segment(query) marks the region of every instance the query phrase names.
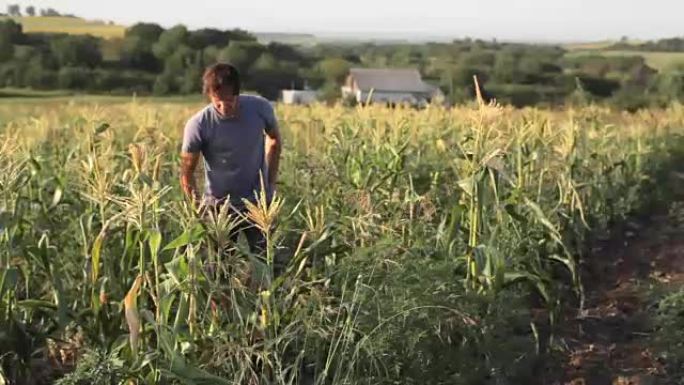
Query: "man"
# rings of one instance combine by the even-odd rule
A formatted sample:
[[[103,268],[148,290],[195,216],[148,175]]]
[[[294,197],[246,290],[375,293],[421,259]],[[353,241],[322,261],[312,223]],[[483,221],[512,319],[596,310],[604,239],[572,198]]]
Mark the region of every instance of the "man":
[[[239,74],[234,66],[224,63],[218,63],[207,68],[203,76],[203,89],[211,103],[191,117],[185,125],[181,153],[181,186],[186,195],[193,200],[199,199],[194,182],[193,176],[200,154],[203,156],[205,169],[205,189],[202,200],[209,209],[219,209],[226,207],[237,212],[244,210],[243,198],[255,202],[255,196],[261,193],[262,185],[270,202],[277,180],[282,141],[273,108],[267,100],[260,97],[240,94],[241,84]],[[263,246],[263,239],[261,233],[253,225],[243,229],[253,251],[256,247]]]

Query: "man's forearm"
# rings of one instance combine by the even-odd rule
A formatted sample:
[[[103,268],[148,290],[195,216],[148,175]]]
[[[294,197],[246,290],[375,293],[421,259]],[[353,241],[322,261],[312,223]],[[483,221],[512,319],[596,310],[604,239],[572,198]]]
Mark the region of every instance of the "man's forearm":
[[[183,191],[187,197],[192,199],[196,198],[196,189],[194,181],[194,178],[192,174],[187,174],[182,172],[180,180],[181,186]]]
[[[196,193],[195,181],[194,177],[194,173],[199,156],[195,154],[189,153],[182,153],[181,156],[180,184],[183,191],[187,197],[193,200],[197,198]]]
[[[268,147],[266,158],[268,169],[268,182],[270,186],[275,186],[278,177],[279,165],[281,149],[279,144],[275,144]]]

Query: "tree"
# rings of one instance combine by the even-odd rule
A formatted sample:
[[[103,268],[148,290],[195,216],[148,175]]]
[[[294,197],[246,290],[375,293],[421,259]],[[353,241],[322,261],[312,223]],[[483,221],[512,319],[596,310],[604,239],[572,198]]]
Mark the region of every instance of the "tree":
[[[90,87],[91,83],[91,73],[87,68],[77,67],[62,67],[57,74],[57,84],[59,88],[68,89],[86,89]]]
[[[97,66],[102,63],[102,57],[99,46],[98,40],[90,35],[80,36],[67,35],[62,37],[53,39],[50,43],[50,48],[52,55],[56,58],[58,66],[83,66],[92,68]]]
[[[259,58],[254,64],[252,68],[254,71],[267,72],[272,72],[277,70],[278,64],[274,56],[269,53],[263,53]]]
[[[193,65],[187,67],[183,75],[183,78],[180,85],[180,92],[187,95],[192,94],[201,93],[202,87],[201,80],[203,69],[200,65]],[[198,52],[200,56],[202,52]]]
[[[658,75],[654,82],[655,90],[667,104],[678,99],[680,101],[684,100],[684,65],[674,66],[674,67],[663,73]]]
[[[57,87],[57,75],[56,71],[48,70],[43,66],[42,59],[35,48],[31,47],[20,47],[26,51],[19,50],[15,53],[15,57],[24,64],[24,69],[22,82],[24,86],[36,89],[49,89]]]
[[[20,44],[23,37],[22,25],[18,23],[13,20],[9,19],[4,21],[0,21],[0,39],[4,39],[9,42],[13,44]]]
[[[269,52],[264,52],[249,70],[248,86],[255,90],[265,97],[272,100],[277,98],[281,89],[288,88],[294,83],[300,83],[301,79],[298,76],[298,66],[291,63],[283,62],[278,62]]]
[[[325,59],[318,64],[318,66],[322,73],[326,81],[337,84],[341,84],[344,80],[349,72],[350,66],[349,62],[341,58],[328,58],[330,59]]]
[[[252,34],[247,31],[240,29],[233,29],[225,31],[227,34],[230,41],[256,42],[258,40],[255,35]]]
[[[232,41],[228,46],[219,52],[218,60],[224,62],[228,62],[234,65],[241,73],[246,74],[248,73],[250,65],[258,59],[265,50],[263,46],[257,43],[253,42]]]
[[[22,30],[21,25],[11,20],[0,21],[0,62],[9,60],[13,57],[14,53],[15,44],[19,43],[22,37]]]
[[[341,96],[341,90],[338,84],[333,82],[326,82],[319,91],[319,95],[321,100],[327,103],[331,104],[338,100]]]
[[[492,67],[495,62],[495,54],[490,51],[483,51],[479,50],[469,52],[460,57],[460,61],[463,66],[468,67],[474,67],[482,69]]]
[[[186,45],[189,35],[189,33],[186,27],[182,25],[177,25],[161,33],[157,42],[153,47],[153,51],[156,56],[161,59],[165,59],[171,55],[180,47]]]
[[[7,12],[9,16],[18,17],[19,17],[22,15],[20,6],[17,4],[12,4],[7,6]]]
[[[171,74],[165,72],[157,76],[153,85],[153,93],[156,95],[167,95],[177,91],[177,87],[175,77]]]
[[[277,42],[273,42],[268,44],[266,48],[268,52],[272,54],[279,61],[300,62],[307,60],[302,53],[298,51],[295,47]]]
[[[207,64],[214,63],[218,61],[218,57],[220,53],[220,49],[218,47],[214,46],[208,46],[203,50],[203,54],[202,61]]]
[[[182,45],[175,50],[172,54],[168,56],[164,62],[164,71],[177,76],[181,76],[188,67],[196,64],[195,60],[197,56],[195,51],[185,45]]]
[[[33,6],[28,6],[25,8],[25,12],[27,15],[32,17],[36,15],[35,7]]]
[[[217,61],[230,63],[236,67],[240,72],[245,73],[248,67],[249,63],[249,59],[248,52],[240,46],[234,44],[230,44],[229,46],[219,51],[217,57]]]
[[[125,37],[122,45],[120,57],[121,63],[127,67],[152,72],[158,71],[161,67],[161,64],[159,60],[152,51],[153,43],[145,40],[141,37],[136,35]]]
[[[40,11],[41,15],[41,16],[52,17],[56,17],[61,16],[59,12],[52,8],[48,8]]]
[[[14,52],[14,45],[6,39],[4,39],[1,35],[0,37],[0,62],[10,61],[9,60],[13,58]]]
[[[153,23],[137,23],[132,26],[126,29],[124,36],[126,38],[137,38],[143,42],[147,42],[151,44],[155,43],[159,40],[160,36],[164,31],[162,27],[157,24]]]
[[[227,46],[230,42],[230,36],[227,32],[212,28],[204,28],[189,33],[188,40],[188,45],[194,49],[203,49],[209,46],[213,46],[222,47]]]
[[[496,55],[496,58],[492,73],[492,78],[498,83],[504,84],[507,83],[514,83],[518,81],[520,77],[518,69],[518,57],[515,53],[509,52],[501,52]]]

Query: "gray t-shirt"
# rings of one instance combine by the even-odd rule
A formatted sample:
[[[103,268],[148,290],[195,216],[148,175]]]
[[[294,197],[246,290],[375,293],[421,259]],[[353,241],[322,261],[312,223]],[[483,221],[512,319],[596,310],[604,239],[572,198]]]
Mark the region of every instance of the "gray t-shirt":
[[[261,192],[261,174],[269,201],[272,194],[268,185],[268,170],[265,158],[264,135],[277,127],[277,121],[272,107],[268,101],[262,97],[247,95],[240,95],[237,117],[224,119],[218,113],[211,103],[189,119],[184,129],[182,152],[201,153],[204,159],[205,173],[205,201],[209,204],[220,204],[229,196],[230,203],[237,208],[244,207],[242,198],[255,202],[255,194]]]

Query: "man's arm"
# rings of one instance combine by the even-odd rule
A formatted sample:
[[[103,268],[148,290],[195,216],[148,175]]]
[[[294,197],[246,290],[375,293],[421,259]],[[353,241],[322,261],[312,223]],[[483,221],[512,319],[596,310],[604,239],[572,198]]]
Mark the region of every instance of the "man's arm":
[[[181,159],[180,182],[182,190],[189,199],[193,201],[197,198],[194,174],[195,169],[198,162],[202,147],[202,143],[201,126],[199,120],[193,117],[186,124],[183,131],[183,138],[181,148]]]
[[[260,112],[265,123],[265,156],[269,174],[267,184],[274,191],[278,176],[280,156],[282,147],[282,138],[280,133],[279,126],[274,109],[268,101],[264,100]]]
[[[199,159],[200,153],[181,152],[181,159],[180,182],[183,191],[188,198],[193,201],[198,198],[196,192],[194,173]]]
[[[265,144],[266,148],[266,159],[268,170],[268,183],[271,188],[275,190],[275,185],[277,181],[278,175],[279,164],[282,146],[282,139],[277,125],[276,125],[266,132]]]

